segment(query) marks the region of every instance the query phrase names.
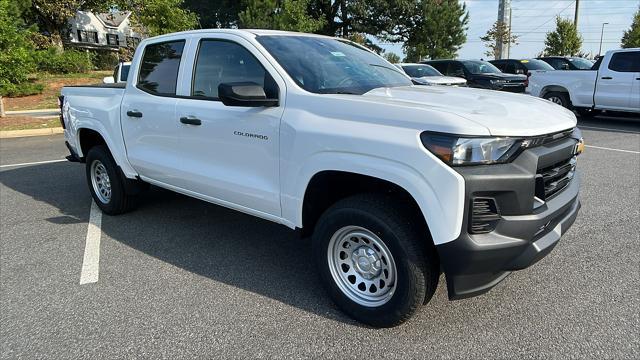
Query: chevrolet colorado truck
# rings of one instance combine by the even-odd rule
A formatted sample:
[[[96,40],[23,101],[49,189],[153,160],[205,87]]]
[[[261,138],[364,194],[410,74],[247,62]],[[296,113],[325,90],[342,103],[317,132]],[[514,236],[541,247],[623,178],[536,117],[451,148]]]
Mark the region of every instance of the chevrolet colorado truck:
[[[572,71],[568,70],[542,71],[532,73],[529,79],[529,85],[527,90],[531,95],[544,98],[567,108],[574,109],[582,115],[592,115],[601,110],[615,111],[640,114],[640,48],[634,48],[609,51],[594,64],[591,70]]]
[[[524,95],[468,88],[414,86],[408,76],[368,49],[346,40],[308,34],[259,30],[200,30],[159,36],[142,41],[135,54],[127,83],[63,88],[59,99],[69,160],[86,163],[86,178],[94,201],[108,215],[122,214],[135,206],[137,196],[151,184],[297,229],[312,245],[312,257],[330,297],[351,317],[378,328],[401,324],[432,297],[443,271],[451,300],[485,293],[511,272],[528,267],[548,254],[572,225],[580,208],[576,156],[583,150],[575,114],[548,101]]]

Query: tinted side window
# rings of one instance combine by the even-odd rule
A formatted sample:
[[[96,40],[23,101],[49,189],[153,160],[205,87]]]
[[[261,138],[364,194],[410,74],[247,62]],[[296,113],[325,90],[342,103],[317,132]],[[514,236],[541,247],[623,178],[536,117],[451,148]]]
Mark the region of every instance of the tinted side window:
[[[559,59],[555,59],[553,58],[551,59],[544,59],[544,61],[550,64],[554,69],[558,70],[562,70],[562,67],[563,61]]]
[[[633,51],[631,52],[622,52],[614,54],[608,66],[610,70],[620,72],[640,72],[640,52]]]
[[[156,95],[175,95],[179,68],[183,49],[185,44],[184,40],[179,41],[169,42],[156,44],[152,44],[145,47],[138,79],[138,87],[143,90]]]
[[[500,70],[504,72],[507,66],[508,65],[504,62],[500,61],[496,61],[494,62],[490,62]]]
[[[447,69],[447,63],[442,62],[439,62],[435,63],[428,63],[428,65],[430,65],[438,70],[440,73],[445,74]]]
[[[262,66],[254,56],[246,49],[242,46],[233,42],[218,40],[201,40],[193,78],[191,96],[211,98],[218,99],[218,86],[222,83],[247,82],[255,83],[265,88],[265,77],[270,78]],[[266,84],[269,85],[269,79]],[[268,92],[269,88],[264,91]]]
[[[504,68],[500,69],[502,71],[506,73],[515,74],[516,72],[516,68],[513,62],[509,62]]]
[[[457,62],[451,62],[448,67],[446,75],[450,76],[463,77],[464,77],[464,70],[462,64],[461,64]]]

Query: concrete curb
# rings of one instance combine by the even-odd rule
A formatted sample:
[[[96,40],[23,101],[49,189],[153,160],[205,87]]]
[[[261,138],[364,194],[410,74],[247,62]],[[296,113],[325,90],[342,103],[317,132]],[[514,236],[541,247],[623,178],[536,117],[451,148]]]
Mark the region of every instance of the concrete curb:
[[[54,108],[50,109],[45,109],[25,110],[7,110],[5,111],[6,115],[28,115],[36,113],[54,113],[58,114],[60,113],[60,109]]]
[[[62,127],[57,127],[55,128],[36,129],[18,130],[0,131],[0,139],[11,138],[27,137],[38,136],[44,136],[64,133]]]

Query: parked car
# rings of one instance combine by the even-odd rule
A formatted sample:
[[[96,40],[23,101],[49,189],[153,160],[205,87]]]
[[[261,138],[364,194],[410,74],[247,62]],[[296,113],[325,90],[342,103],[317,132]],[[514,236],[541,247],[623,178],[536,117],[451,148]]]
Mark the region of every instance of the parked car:
[[[536,59],[544,61],[557,70],[590,70],[595,63],[587,59],[576,57],[547,56],[549,57],[540,57]]]
[[[107,84],[120,83],[126,83],[128,76],[129,70],[132,62],[120,62],[114,69],[113,75],[103,78],[103,83]]]
[[[589,115],[600,110],[622,111],[636,113],[640,113],[640,48],[609,51],[594,65],[593,70],[577,71],[553,71],[533,73],[530,78],[528,91],[533,95],[547,99],[566,108],[573,108],[583,115]]]
[[[448,76],[460,77],[466,79],[469,87],[522,93],[525,91],[527,75],[515,75],[502,73],[500,70],[490,63],[482,60],[432,60],[421,62],[432,66],[442,73]]]
[[[466,81],[464,78],[445,76],[430,65],[410,63],[404,63],[400,64],[396,64],[397,67],[413,79],[414,84],[421,85],[437,85],[460,86],[466,86]]]
[[[303,249],[272,261],[286,268],[289,256],[316,265],[321,281],[339,307],[353,318],[373,326],[394,326],[404,321],[433,296],[443,269],[451,299],[474,296],[488,291],[511,272],[528,267],[548,254],[575,220],[580,206],[576,161],[582,142],[574,113],[537,98],[466,88],[414,86],[409,78],[379,56],[355,43],[319,35],[261,30],[197,30],[144,39],[135,54],[127,84],[63,87],[61,97],[62,122],[70,160],[83,162],[91,195],[101,210],[112,216],[132,210],[140,193],[151,184],[300,230],[304,240],[311,236],[312,254]],[[278,278],[271,278],[272,287],[285,286]]]
[[[515,74],[528,75],[532,72],[537,71],[546,71],[555,70],[549,64],[541,60],[535,59],[523,59],[519,60],[515,59],[501,59],[495,60],[488,61],[499,69],[504,73]]]

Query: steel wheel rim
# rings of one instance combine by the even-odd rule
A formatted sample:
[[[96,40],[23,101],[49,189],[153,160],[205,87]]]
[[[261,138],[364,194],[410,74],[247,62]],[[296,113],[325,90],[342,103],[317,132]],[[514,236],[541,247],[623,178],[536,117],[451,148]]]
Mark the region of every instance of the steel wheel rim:
[[[347,226],[336,231],[330,240],[327,252],[327,259],[331,274],[334,281],[341,291],[345,295],[351,300],[361,305],[369,307],[375,307],[383,305],[391,299],[396,289],[397,278],[397,269],[391,252],[381,239],[372,232],[364,228],[356,226]]]
[[[548,100],[558,105],[563,105],[562,99],[556,96],[551,96],[553,97],[549,97]]]
[[[105,166],[98,160],[94,160],[91,165],[91,169],[90,170],[92,186],[95,194],[102,203],[107,204],[110,202],[111,196],[111,188],[110,179],[107,171]]]

